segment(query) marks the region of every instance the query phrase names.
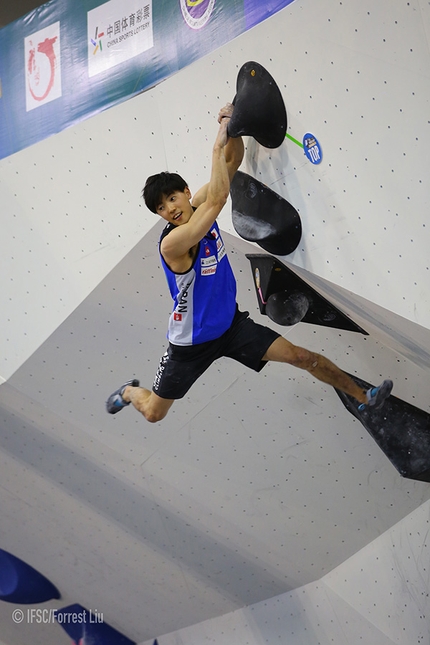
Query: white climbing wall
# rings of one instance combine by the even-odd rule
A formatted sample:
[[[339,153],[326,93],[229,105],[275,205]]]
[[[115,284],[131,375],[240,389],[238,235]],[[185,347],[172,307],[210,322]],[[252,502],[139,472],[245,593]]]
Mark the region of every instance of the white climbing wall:
[[[243,168],[290,201],[300,212],[304,233],[298,249],[284,260],[371,333],[369,337],[302,325],[282,330],[291,341],[325,353],[346,369],[373,383],[389,376],[395,381],[395,395],[429,412],[430,321],[429,282],[430,253],[428,163],[430,144],[430,3],[426,0],[297,0],[269,20],[142,95],[0,162],[0,202],[2,206],[0,321],[0,402],[2,485],[0,544],[49,575],[68,601],[97,606],[109,622],[139,643],[166,645],[213,643],[357,645],[429,645],[427,575],[429,483],[403,481],[361,425],[350,417],[332,391],[301,372],[271,364],[258,376],[228,361],[219,361],[161,425],[149,426],[130,409],[111,419],[104,412],[105,397],[124,380],[136,375],[149,386],[163,345],[170,304],[155,248],[162,223],[145,209],[139,195],[146,176],[160,170],[180,171],[194,191],[207,181],[218,108],[234,97],[237,72],[246,60],[257,60],[275,77],[286,102],[289,134],[299,140],[308,130],[317,137],[323,149],[323,163],[314,167],[290,139],[277,150],[265,150],[249,138]],[[260,321],[246,252],[261,250],[236,237],[228,204],[219,218],[239,281],[240,302]],[[7,645],[58,645],[58,632],[15,629],[4,602],[0,607]],[[118,597],[127,601],[119,612]]]
[[[324,157],[320,166],[311,166],[298,146],[289,141],[273,152],[250,143],[245,168],[290,201],[301,213],[304,230],[302,243],[289,260],[311,272],[428,329],[430,325],[429,264],[428,186],[425,181],[430,143],[428,61],[429,6],[424,0],[348,3],[326,0],[316,3],[297,2],[229,44],[141,96],[0,162],[0,197],[6,215],[0,246],[5,283],[1,296],[2,337],[0,375],[6,380],[15,370],[148,230],[155,220],[144,209],[138,197],[144,177],[159,167],[179,168],[195,189],[207,180],[210,149],[217,109],[234,96],[236,75],[243,62],[256,59],[272,73],[281,88],[287,108],[290,134],[299,140],[309,130],[320,140]],[[232,231],[228,208],[221,222],[226,230]]]
[[[238,642],[248,645],[260,644],[273,645],[283,642],[289,645],[306,645],[314,643],[320,645],[355,645],[360,642],[369,645],[386,645],[399,644],[422,645],[429,642],[428,629],[429,597],[428,542],[422,542],[430,522],[428,502],[390,530],[318,582],[229,614],[214,620],[206,621],[175,633],[158,638],[159,645],[199,645],[204,642],[225,645]],[[144,645],[152,645],[152,641],[147,641]]]
[[[0,161],[0,199],[2,206],[3,233],[0,239],[0,253],[3,277],[0,310],[1,341],[0,378],[7,379],[81,302],[113,267],[156,222],[156,217],[145,211],[140,195],[144,167],[166,165],[157,104],[152,94],[146,94],[129,114],[133,102],[128,102],[5,159]]]

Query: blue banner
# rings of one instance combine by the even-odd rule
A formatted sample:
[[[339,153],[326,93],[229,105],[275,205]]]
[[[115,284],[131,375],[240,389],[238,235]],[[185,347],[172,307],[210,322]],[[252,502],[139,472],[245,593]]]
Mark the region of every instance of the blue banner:
[[[262,3],[258,0],[110,0],[102,3],[98,0],[53,0],[0,30],[0,159],[12,154],[151,87],[239,35],[289,4],[293,0],[281,0]]]

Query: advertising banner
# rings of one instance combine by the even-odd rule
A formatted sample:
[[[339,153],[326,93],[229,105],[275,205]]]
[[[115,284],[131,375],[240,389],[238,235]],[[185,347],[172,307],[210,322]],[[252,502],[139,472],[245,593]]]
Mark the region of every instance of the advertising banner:
[[[50,26],[28,36],[24,40],[24,56],[26,81],[25,88],[26,108],[27,112],[57,98],[61,97],[61,58],[60,35],[60,23],[56,22]]]
[[[293,0],[273,0],[262,3],[258,0],[109,0],[105,3],[98,0],[53,0],[0,30],[0,159],[12,154],[151,87],[239,35],[289,4]]]
[[[152,48],[154,44],[153,36],[152,1],[142,6],[139,0],[110,0],[87,13],[88,70],[88,74],[90,78],[128,61]]]

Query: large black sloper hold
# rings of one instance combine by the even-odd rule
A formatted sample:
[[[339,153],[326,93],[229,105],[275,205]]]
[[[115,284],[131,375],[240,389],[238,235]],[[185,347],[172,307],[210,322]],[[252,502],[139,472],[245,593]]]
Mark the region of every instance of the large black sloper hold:
[[[232,138],[247,135],[251,136],[264,147],[271,148],[277,148],[283,143],[287,129],[287,116],[284,102],[280,91],[275,81],[268,71],[257,62],[249,61],[243,65],[238,74],[235,98],[232,100],[235,107],[233,115],[228,125],[228,133]]]
[[[230,186],[230,192],[232,203],[232,222],[236,231],[243,239],[254,242],[269,253],[282,256],[292,253],[297,247],[300,241],[302,233],[301,219],[295,208],[285,199],[256,179],[241,171],[236,171]]]
[[[348,411],[359,420],[394,466],[403,477],[419,481],[430,482],[430,415],[424,411],[392,395],[386,399],[383,406],[378,410],[368,407],[363,411],[358,411],[358,402],[352,397],[340,391],[335,390]],[[372,385],[350,374],[353,380],[364,389],[368,390]]]

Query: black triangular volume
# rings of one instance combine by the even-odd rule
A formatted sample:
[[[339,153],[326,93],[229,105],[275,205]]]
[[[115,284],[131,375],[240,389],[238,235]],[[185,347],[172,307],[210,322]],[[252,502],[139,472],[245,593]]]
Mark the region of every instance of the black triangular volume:
[[[286,325],[302,322],[359,333],[367,335],[367,332],[336,307],[276,258],[266,254],[247,254],[246,257],[250,260],[259,307],[262,314],[267,315],[277,324]]]

